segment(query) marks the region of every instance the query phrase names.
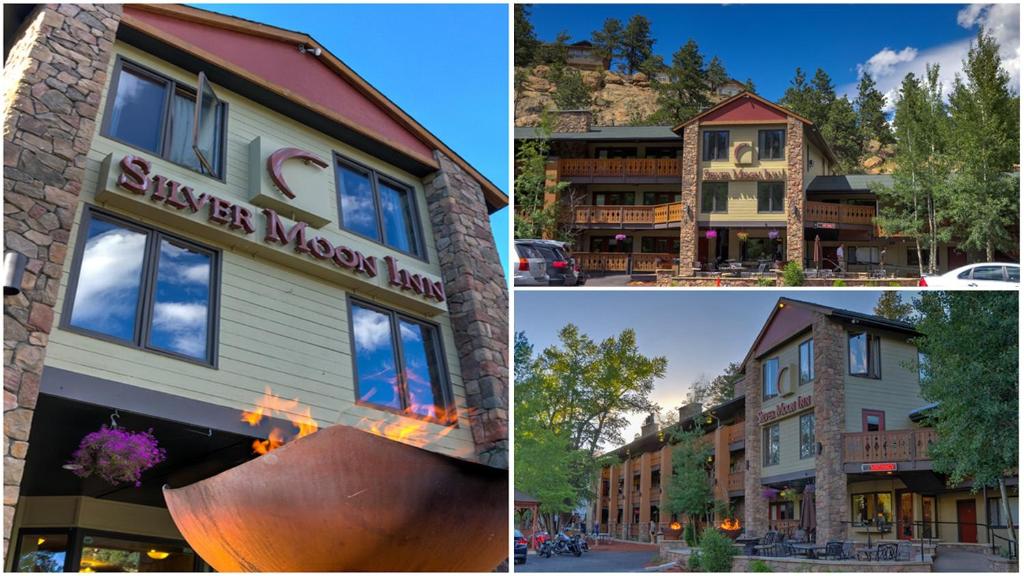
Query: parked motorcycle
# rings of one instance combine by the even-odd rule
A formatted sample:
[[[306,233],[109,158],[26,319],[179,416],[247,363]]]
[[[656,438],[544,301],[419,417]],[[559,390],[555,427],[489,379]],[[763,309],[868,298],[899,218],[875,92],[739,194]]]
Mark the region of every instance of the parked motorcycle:
[[[577,533],[572,536],[572,539],[576,544],[582,552],[589,552],[589,547],[588,543],[587,538],[583,533]]]
[[[559,532],[555,537],[543,543],[539,551],[539,555],[548,558],[555,554],[562,555],[566,555],[570,554],[576,557],[582,556],[582,550],[577,540],[568,536],[563,532]]]

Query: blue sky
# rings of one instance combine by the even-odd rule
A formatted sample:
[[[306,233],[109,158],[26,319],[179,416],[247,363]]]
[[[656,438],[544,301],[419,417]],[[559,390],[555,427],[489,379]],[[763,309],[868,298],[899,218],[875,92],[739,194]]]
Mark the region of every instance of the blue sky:
[[[629,328],[636,329],[640,351],[647,356],[665,356],[668,360],[667,376],[656,383],[653,398],[664,409],[682,405],[691,384],[703,374],[711,379],[721,373],[729,363],[741,361],[779,298],[783,296],[871,314],[881,292],[858,290],[802,291],[698,291],[637,290],[623,291],[585,291],[573,292],[545,291],[517,291],[515,298],[515,331],[525,331],[537,354],[545,347],[557,344],[557,332],[568,323],[573,323],[597,342]],[[624,435],[629,440],[638,431],[645,414],[635,414],[630,417],[631,426]],[[916,294],[912,292],[901,292],[903,299],[909,302]]]
[[[195,4],[198,7],[308,34],[398,105],[465,159],[503,191],[509,192],[508,161],[509,152],[508,77],[508,8],[504,5],[351,5]],[[491,216],[491,223],[502,262],[507,274],[509,214],[507,207]]]
[[[947,89],[980,25],[986,26],[1001,45],[1005,68],[1010,72],[1015,84],[1019,84],[1019,4],[989,5],[936,4],[734,5],[699,4],[678,5],[533,5],[531,20],[539,38],[552,41],[559,31],[566,30],[574,41],[590,38],[591,31],[602,28],[605,18],[616,17],[625,24],[633,14],[642,14],[651,21],[655,52],[671,63],[671,54],[693,37],[707,60],[718,54],[730,75],[742,81],[752,78],[759,93],[772,100],[780,99],[799,65],[811,75],[818,66],[828,72],[839,92],[854,95],[861,69],[872,75],[884,93],[896,88],[907,72],[922,73],[926,62],[939,63]]]

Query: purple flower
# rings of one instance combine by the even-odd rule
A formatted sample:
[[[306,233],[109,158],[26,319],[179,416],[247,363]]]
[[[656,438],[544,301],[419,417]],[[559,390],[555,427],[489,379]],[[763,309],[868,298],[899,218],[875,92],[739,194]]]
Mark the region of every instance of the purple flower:
[[[166,459],[166,452],[158,444],[150,429],[144,432],[134,432],[117,428],[109,428],[104,425],[100,430],[86,435],[68,463],[73,468],[76,475],[85,478],[94,474],[112,484],[132,483],[137,487],[141,486],[141,474]]]
[[[768,238],[772,240],[773,240],[777,239],[779,235],[779,231],[773,229],[768,232]]]
[[[709,239],[713,239],[717,237],[717,231],[715,230],[710,230],[706,231],[706,238]]]

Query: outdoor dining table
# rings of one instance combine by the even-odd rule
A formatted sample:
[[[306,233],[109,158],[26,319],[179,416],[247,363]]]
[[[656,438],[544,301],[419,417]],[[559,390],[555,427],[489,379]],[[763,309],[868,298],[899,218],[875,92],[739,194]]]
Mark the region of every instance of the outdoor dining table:
[[[802,556],[805,556],[810,559],[814,559],[817,557],[818,551],[825,550],[825,546],[812,543],[795,543],[790,545],[794,552]]]
[[[754,555],[754,547],[761,539],[757,537],[747,536],[740,536],[735,539],[735,542],[744,546],[744,555],[749,556]]]

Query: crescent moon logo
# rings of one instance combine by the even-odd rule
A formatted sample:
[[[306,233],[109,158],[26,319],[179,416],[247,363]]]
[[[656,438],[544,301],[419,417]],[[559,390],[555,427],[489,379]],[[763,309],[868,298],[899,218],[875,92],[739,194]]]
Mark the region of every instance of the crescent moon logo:
[[[314,153],[296,148],[282,148],[272,153],[267,159],[267,170],[272,180],[279,190],[286,196],[291,199],[296,198],[295,194],[286,183],[284,179],[281,171],[283,163],[291,159],[297,158],[301,159],[308,165],[314,165],[322,169],[327,167],[328,163]]]

